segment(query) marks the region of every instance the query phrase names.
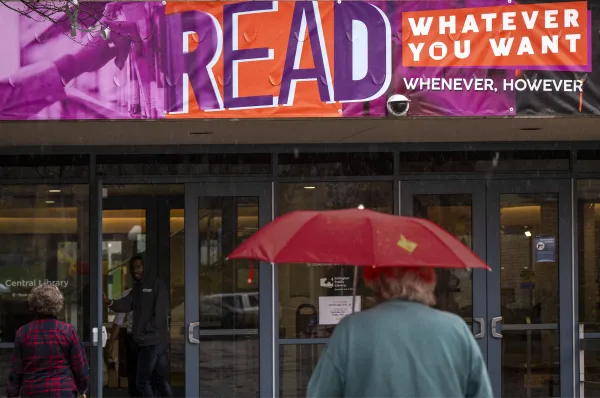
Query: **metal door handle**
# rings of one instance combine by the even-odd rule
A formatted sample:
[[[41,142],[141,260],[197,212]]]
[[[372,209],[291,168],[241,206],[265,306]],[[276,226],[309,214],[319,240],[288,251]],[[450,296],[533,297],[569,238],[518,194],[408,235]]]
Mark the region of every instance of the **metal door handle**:
[[[98,329],[100,328],[94,327],[92,330],[93,337],[92,338],[92,345],[97,347],[100,341],[103,348],[106,347],[107,342],[109,338],[109,334],[105,326],[102,326],[101,330]]]
[[[477,339],[480,339],[484,337],[485,335],[485,322],[483,318],[474,318],[474,320],[478,325],[479,323],[479,333],[478,333],[473,336]]]
[[[494,317],[496,318],[492,318],[491,325],[491,331],[492,337],[500,339],[503,337],[502,334],[497,331],[497,325],[502,321],[502,317]]]
[[[188,339],[190,343],[195,344],[199,344],[200,342],[200,340],[195,338],[194,335],[194,329],[200,325],[200,323],[198,322],[193,322],[189,324],[188,329]]]

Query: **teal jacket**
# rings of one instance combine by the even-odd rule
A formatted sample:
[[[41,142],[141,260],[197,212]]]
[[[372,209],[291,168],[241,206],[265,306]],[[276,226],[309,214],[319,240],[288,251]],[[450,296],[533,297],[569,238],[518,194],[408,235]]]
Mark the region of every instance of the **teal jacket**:
[[[307,398],[361,397],[388,398],[488,398],[493,397],[490,381],[480,349],[465,322],[456,315],[434,309],[418,303],[400,300],[393,300],[381,304],[369,310],[346,317],[337,326],[312,375],[307,392]]]

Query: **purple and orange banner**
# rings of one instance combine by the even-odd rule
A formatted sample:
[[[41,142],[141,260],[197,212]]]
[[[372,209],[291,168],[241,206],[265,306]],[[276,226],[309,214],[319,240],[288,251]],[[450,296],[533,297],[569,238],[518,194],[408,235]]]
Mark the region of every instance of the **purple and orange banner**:
[[[110,31],[106,40],[95,30],[70,36],[71,26],[66,16],[57,23],[27,18],[10,9],[0,6],[3,61],[0,65],[0,120],[283,118],[439,116],[599,115],[600,111],[600,36],[591,34],[594,26],[600,26],[600,5],[589,1],[517,3],[513,0],[455,0],[345,1],[286,1],[82,3],[79,14],[82,30],[99,25]],[[400,99],[409,105],[400,113],[389,106]]]

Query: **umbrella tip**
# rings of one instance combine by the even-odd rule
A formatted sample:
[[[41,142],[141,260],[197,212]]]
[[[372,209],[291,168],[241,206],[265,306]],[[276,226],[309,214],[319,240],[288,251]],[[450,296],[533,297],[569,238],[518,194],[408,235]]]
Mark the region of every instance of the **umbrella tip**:
[[[365,208],[364,205],[360,204],[359,203],[358,209],[363,210]]]

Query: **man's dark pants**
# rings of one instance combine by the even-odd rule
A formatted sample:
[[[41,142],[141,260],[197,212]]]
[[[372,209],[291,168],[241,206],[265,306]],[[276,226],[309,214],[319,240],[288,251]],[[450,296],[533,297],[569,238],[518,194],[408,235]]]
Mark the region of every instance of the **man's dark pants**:
[[[137,344],[130,333],[126,333],[125,341],[126,357],[127,374],[128,382],[128,391],[130,397],[139,397],[140,395],[137,389],[137,383],[136,379],[137,375],[138,348]]]
[[[166,355],[166,345],[162,344],[157,345],[143,346],[138,346],[137,377],[136,387],[141,397],[154,397],[153,386],[160,397],[168,398],[174,396],[168,381],[169,372],[168,367],[168,363]]]

